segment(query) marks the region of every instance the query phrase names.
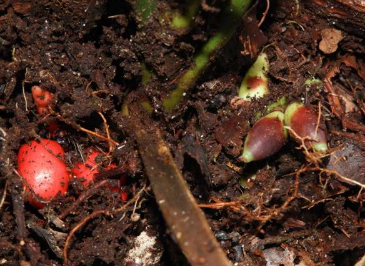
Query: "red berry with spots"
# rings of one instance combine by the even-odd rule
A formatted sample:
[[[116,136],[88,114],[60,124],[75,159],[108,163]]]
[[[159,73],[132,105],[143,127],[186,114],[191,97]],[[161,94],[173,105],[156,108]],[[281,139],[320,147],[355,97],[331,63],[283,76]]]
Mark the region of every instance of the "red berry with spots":
[[[73,176],[77,178],[83,179],[82,184],[86,187],[90,182],[94,181],[95,177],[95,174],[99,173],[98,166],[98,162],[97,164],[96,159],[101,153],[95,150],[92,150],[90,154],[87,157],[85,163],[80,163],[82,162],[75,163],[75,167],[71,169]]]
[[[18,154],[18,171],[24,180],[26,189],[29,193],[28,201],[36,208],[42,208],[44,204],[52,200],[59,194],[64,194],[67,192],[69,180],[69,174],[64,159],[65,154],[61,146],[57,142],[43,138],[40,142],[34,140],[27,144],[22,145]]]
[[[71,169],[72,173],[75,178],[82,178],[83,180],[82,184],[86,187],[90,182],[95,181],[95,175],[99,173],[98,166],[98,161],[97,157],[102,154],[98,151],[92,150],[90,154],[87,157],[84,163],[79,162],[75,164],[75,167]],[[124,191],[121,192],[121,186],[124,186],[126,183],[126,177],[122,175],[119,180],[118,185],[112,185],[108,184],[107,187],[110,190],[114,192],[120,193],[121,197],[124,203],[128,198],[128,193]],[[116,168],[116,166],[113,162],[104,169],[109,170]]]

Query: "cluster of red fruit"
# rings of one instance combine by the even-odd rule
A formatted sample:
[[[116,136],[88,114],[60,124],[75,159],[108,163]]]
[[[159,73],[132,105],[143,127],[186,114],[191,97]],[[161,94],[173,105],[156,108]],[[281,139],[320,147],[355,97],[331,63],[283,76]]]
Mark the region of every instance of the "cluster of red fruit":
[[[37,208],[42,208],[45,204],[53,199],[59,194],[63,195],[67,193],[69,182],[71,177],[83,179],[82,184],[86,187],[95,179],[95,175],[99,173],[98,166],[98,158],[103,154],[91,148],[84,163],[80,162],[76,163],[70,172],[65,163],[65,153],[62,147],[55,141],[48,139],[42,139],[39,141],[34,140],[29,143],[22,145],[18,153],[18,171],[20,175],[24,180],[26,191],[28,191],[28,200],[30,204]],[[32,93],[37,110],[40,115],[44,115],[48,113],[48,108],[52,107],[53,101],[53,95],[49,92],[37,86],[33,86]],[[126,182],[125,175],[119,179],[120,185],[117,187],[107,186],[110,190],[121,193],[122,200],[126,202],[128,195],[125,191],[121,192],[121,188]],[[105,168],[106,170],[116,168],[116,164],[110,164]]]

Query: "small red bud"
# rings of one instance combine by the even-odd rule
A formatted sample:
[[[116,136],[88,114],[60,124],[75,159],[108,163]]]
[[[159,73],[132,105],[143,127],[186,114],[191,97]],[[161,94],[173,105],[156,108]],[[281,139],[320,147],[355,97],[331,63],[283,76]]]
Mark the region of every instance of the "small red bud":
[[[287,132],[284,126],[284,113],[277,111],[269,114],[258,121],[254,125],[249,132],[246,138],[244,148],[243,154],[240,158],[247,163],[253,161],[264,159],[274,154],[279,151],[286,142],[287,138]]]
[[[53,94],[43,89],[39,86],[33,86],[32,89],[32,95],[34,99],[35,105],[36,103],[37,110],[39,114],[44,115],[48,112],[48,108],[53,106]]]
[[[327,149],[327,138],[325,130],[321,125],[317,126],[318,120],[318,113],[314,109],[304,105],[300,103],[291,103],[287,108],[285,112],[285,125],[291,128],[290,135],[300,144],[303,142],[300,138],[309,138],[310,140],[305,141],[305,145],[309,148],[313,148],[313,150],[320,152],[325,152]]]

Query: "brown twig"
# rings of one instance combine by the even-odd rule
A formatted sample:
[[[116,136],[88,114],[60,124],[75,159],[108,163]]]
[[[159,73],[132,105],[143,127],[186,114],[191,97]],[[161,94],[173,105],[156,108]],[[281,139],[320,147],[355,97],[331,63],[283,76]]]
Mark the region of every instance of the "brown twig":
[[[324,87],[326,90],[328,94],[328,99],[331,106],[332,113],[335,114],[340,120],[342,117],[343,111],[341,106],[340,101],[337,94],[333,90],[331,81],[327,78],[325,78],[324,81]]]
[[[141,113],[137,106],[130,105],[132,113],[136,114],[135,119],[130,120],[131,128],[135,135],[146,172],[149,179],[158,204],[165,220],[175,238],[177,243],[188,260],[191,265],[198,266],[210,266],[214,265],[227,266],[231,265],[225,254],[210,229],[206,219],[198,206],[173,158],[168,146],[164,142],[161,132],[157,127],[153,126],[153,122],[138,114]]]
[[[21,245],[24,245],[24,240],[26,236],[26,227],[24,211],[24,195],[23,191],[15,190],[17,191],[12,191],[11,196],[12,196],[13,212],[14,214],[17,227],[17,234]],[[14,176],[13,181],[14,185],[10,187],[14,188],[13,189],[17,188],[18,189],[23,189],[23,185],[21,179]]]
[[[209,203],[203,204],[199,204],[197,205],[201,208],[215,209],[218,210],[226,208],[230,208],[237,211],[239,210],[239,207],[240,201],[236,201],[226,202],[218,201],[220,202]]]
[[[203,10],[208,12],[215,13],[221,12],[220,11],[220,9],[215,7],[213,7],[207,4],[206,1],[207,0],[202,0],[202,1],[201,5]]]

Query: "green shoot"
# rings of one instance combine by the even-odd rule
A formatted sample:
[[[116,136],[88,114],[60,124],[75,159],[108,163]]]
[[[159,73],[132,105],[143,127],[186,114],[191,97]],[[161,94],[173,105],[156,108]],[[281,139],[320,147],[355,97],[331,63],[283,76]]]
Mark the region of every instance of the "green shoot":
[[[225,45],[230,39],[236,30],[242,16],[249,6],[252,0],[230,0],[229,4],[223,11],[220,18],[220,26],[217,33],[211,37],[198,53],[194,57],[192,67],[185,72],[177,82],[177,88],[171,92],[167,98],[163,100],[163,107],[166,112],[171,112],[182,99],[186,93],[194,84],[200,76],[203,71],[207,68],[210,61],[211,56]]]

